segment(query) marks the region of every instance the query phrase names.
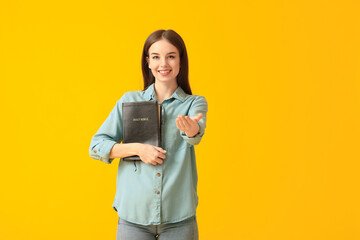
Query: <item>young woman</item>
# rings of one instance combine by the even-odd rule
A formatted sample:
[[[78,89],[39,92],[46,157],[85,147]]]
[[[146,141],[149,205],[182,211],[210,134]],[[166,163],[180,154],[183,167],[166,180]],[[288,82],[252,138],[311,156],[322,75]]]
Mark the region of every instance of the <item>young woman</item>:
[[[174,30],[159,30],[152,33],[145,42],[142,55],[142,68],[144,83],[144,90],[127,92],[118,101],[108,117],[97,132],[92,138],[89,151],[92,158],[110,163],[116,158],[120,158],[118,169],[116,193],[113,207],[118,213],[119,218],[117,233],[117,240],[145,240],[149,239],[172,240],[193,240],[198,239],[198,232],[196,216],[196,208],[198,204],[197,187],[197,172],[194,145],[199,144],[204,134],[206,125],[207,101],[203,96],[193,95],[190,88],[188,76],[188,58],[185,45],[181,37]],[[139,143],[122,143],[122,102],[155,101],[162,105],[162,120],[161,124],[162,134],[162,147]],[[129,161],[123,161],[122,158],[134,155],[138,155],[142,161],[136,163]]]

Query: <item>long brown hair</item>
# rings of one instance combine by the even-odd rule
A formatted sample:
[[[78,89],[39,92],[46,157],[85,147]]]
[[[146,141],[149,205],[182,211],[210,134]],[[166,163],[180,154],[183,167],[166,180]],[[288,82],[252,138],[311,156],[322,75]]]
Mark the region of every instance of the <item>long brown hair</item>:
[[[144,91],[153,83],[155,83],[155,78],[147,65],[146,57],[148,57],[148,51],[152,44],[162,39],[164,39],[168,41],[178,49],[180,56],[180,68],[179,73],[176,78],[177,78],[177,83],[187,94],[192,95],[192,94],[189,82],[188,71],[189,71],[188,66],[188,57],[187,52],[184,41],[179,34],[174,31],[170,29],[166,30],[161,29],[156,31],[149,35],[145,42],[143,49],[141,62],[142,68],[143,77],[144,85]]]

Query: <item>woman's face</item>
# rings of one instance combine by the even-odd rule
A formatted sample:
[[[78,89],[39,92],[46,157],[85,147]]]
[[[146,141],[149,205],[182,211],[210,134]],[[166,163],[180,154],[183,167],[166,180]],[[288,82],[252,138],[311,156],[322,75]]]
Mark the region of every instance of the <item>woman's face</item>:
[[[178,49],[173,45],[165,39],[161,39],[150,46],[148,53],[150,57],[146,57],[148,64],[151,69],[152,73],[157,81],[164,82],[170,82],[174,81],[176,84],[176,76],[178,75],[180,68],[180,57]]]

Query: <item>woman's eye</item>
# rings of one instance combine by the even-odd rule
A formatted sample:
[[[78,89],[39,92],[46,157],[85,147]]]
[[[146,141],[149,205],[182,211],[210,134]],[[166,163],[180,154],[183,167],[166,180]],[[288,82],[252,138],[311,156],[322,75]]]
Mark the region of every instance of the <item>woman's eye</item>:
[[[153,56],[152,59],[158,59],[160,57],[158,56]],[[175,58],[175,56],[171,56],[173,55],[169,56],[169,58]]]

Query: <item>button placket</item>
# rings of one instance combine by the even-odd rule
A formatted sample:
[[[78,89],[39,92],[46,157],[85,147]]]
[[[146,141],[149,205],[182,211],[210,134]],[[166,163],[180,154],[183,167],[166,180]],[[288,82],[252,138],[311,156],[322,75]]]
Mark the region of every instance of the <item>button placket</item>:
[[[154,169],[154,208],[155,214],[154,218],[155,218],[157,222],[161,222],[161,209],[162,189],[162,184],[163,166],[164,163],[160,165],[157,165]],[[165,123],[166,118],[165,113],[165,109],[164,105],[166,105],[166,102],[161,103],[162,106],[161,111],[161,129]],[[161,131],[161,146],[164,150],[167,147],[163,144],[165,143],[164,138],[165,135],[163,131]],[[166,162],[166,157],[165,160]]]
[[[155,217],[156,221],[161,222],[161,208],[162,182],[162,165],[157,165],[154,169],[154,203]]]
[[[165,107],[166,103],[162,103],[161,114],[161,129],[165,129],[164,128],[166,119],[165,111]],[[165,147],[166,148],[164,139],[165,135],[164,131],[162,130],[161,133],[161,146],[165,151]]]

